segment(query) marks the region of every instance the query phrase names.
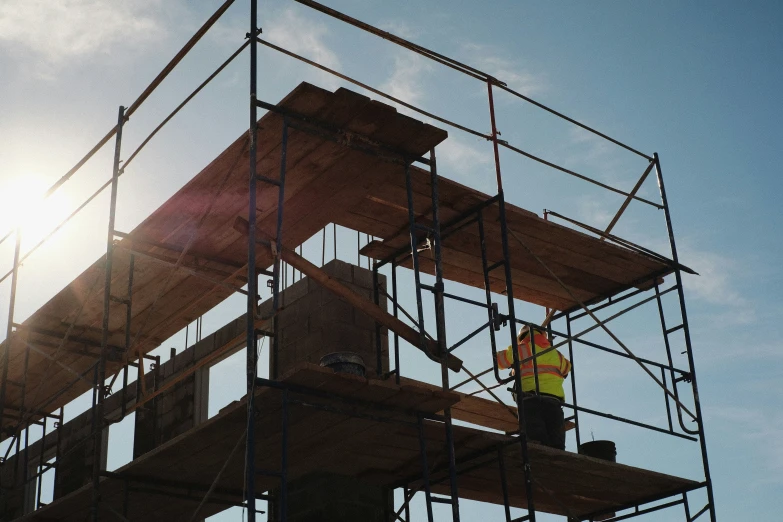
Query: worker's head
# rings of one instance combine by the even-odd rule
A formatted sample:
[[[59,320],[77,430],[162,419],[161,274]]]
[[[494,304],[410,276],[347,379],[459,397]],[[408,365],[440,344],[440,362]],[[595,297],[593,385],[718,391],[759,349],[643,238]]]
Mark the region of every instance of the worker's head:
[[[519,331],[518,336],[518,341],[521,342],[525,340],[529,336],[530,332],[530,328],[528,325],[524,325]],[[534,328],[534,333],[539,334],[546,335],[546,333],[543,329],[539,328]]]
[[[518,335],[518,340],[521,341],[525,339],[529,334],[530,332],[530,327],[527,325],[525,325],[520,328]],[[537,333],[540,333],[540,330],[536,330]]]
[[[528,325],[523,325],[520,329],[518,333],[518,340],[523,340],[529,334],[529,330],[530,330]]]

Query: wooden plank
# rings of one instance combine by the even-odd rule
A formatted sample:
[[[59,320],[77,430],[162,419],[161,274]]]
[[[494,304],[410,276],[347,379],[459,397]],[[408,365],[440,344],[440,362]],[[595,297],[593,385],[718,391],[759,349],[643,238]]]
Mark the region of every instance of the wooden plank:
[[[528,212],[508,205],[512,229],[518,225],[523,231],[525,240],[578,296],[581,301],[621,290],[647,274],[652,274],[650,267],[663,271],[665,265],[625,249],[603,243],[578,232],[547,222]],[[404,185],[398,178],[390,178],[389,183],[373,188],[366,198],[349,213],[341,224],[383,237],[389,246],[384,255],[408,243],[407,206]],[[522,298],[545,306],[561,309],[576,306],[571,298],[548,273],[520,244],[510,244],[513,268],[516,272],[515,282],[522,279],[527,287],[524,291],[515,293]],[[447,278],[483,288],[480,266],[477,226],[469,226],[444,240],[445,269],[451,270]],[[468,207],[485,198],[479,198],[474,191],[464,189],[461,196],[449,180],[443,180],[442,186],[450,187],[441,192],[441,210],[443,222],[457,213],[444,200],[443,193],[455,201],[455,206]],[[495,207],[486,209],[485,229],[488,233],[486,245],[490,263],[502,257]],[[420,215],[429,211],[429,175],[420,171],[415,178],[415,206]],[[555,306],[546,292],[560,297],[561,306]],[[472,268],[473,275],[455,268],[465,269],[466,265]],[[533,236],[528,233],[529,223],[534,230],[539,230]],[[379,259],[368,248],[363,253]],[[396,225],[400,227],[394,236],[389,235]],[[451,266],[460,254],[459,267]],[[543,232],[556,234],[554,238],[546,236]],[[515,224],[518,219],[525,219],[522,225]],[[383,220],[383,229],[377,225],[378,220]],[[373,209],[377,209],[376,215],[369,217]],[[572,242],[577,243],[577,248],[570,247]]]
[[[280,253],[282,259],[295,268],[325,288],[400,336],[415,346],[419,346],[419,334],[409,326],[387,312],[367,298],[359,294],[291,250],[283,246]],[[449,354],[447,361],[448,367],[455,371],[459,371],[461,367],[461,360]],[[248,223],[241,218],[237,218],[236,225],[243,233],[247,233]],[[428,348],[430,352],[436,356],[440,350],[437,344],[430,341]],[[267,236],[266,241],[274,241],[271,237]]]
[[[515,296],[524,296],[525,300],[538,304],[546,305],[558,309],[566,309],[572,302],[562,290],[557,293],[547,293],[539,289],[536,280],[526,284],[521,281],[531,281],[531,277],[517,277],[514,281]],[[467,268],[457,254],[453,256],[444,256],[443,266],[444,278],[448,280],[483,289],[484,285],[483,274]],[[387,248],[378,242],[373,242],[362,250],[362,254],[377,259],[381,259],[393,253],[391,249]],[[506,290],[505,277],[492,273],[490,277],[490,291],[499,294],[504,294]],[[435,275],[434,262],[426,256],[419,256],[420,270],[425,273]],[[412,258],[407,258],[397,265],[412,269]],[[547,288],[552,288],[552,281],[546,281]],[[455,261],[460,264],[454,264],[451,260]]]
[[[539,239],[570,250],[572,254],[581,253],[598,262],[606,262],[605,269],[612,265],[627,271],[638,270],[640,266],[653,270],[662,267],[659,262],[616,245],[606,243],[580,232],[543,219],[533,213],[507,203],[506,207],[507,221],[510,228],[520,233],[528,233]],[[448,179],[441,177],[439,183],[440,202],[443,210],[442,222],[446,222],[452,216],[488,199],[488,196]],[[429,173],[415,168],[411,171],[416,209],[419,214],[430,207]],[[396,180],[396,187],[393,181],[386,186],[377,188],[372,195],[384,198],[407,209],[404,180]],[[498,220],[498,208],[496,204],[485,209],[485,224],[497,226]]]
[[[542,219],[526,211],[516,212],[512,205],[507,205],[507,219],[508,227],[523,236],[537,254],[556,267],[565,264],[573,268],[579,267],[583,273],[617,282],[627,282],[630,274],[646,269],[646,264],[628,261],[622,254],[634,254],[615,245],[604,243],[573,230]],[[485,209],[485,226],[488,248],[500,251],[500,233],[496,204]],[[407,197],[404,184],[393,185],[394,179],[389,184],[377,189],[374,195],[399,204],[405,204]],[[522,261],[532,266],[535,262],[526,251],[512,239],[509,243],[512,253],[512,262],[516,267]],[[418,213],[428,210],[431,205],[429,193],[414,193]],[[456,215],[457,211],[441,203],[442,223],[448,221],[450,215]],[[464,229],[467,234],[477,236],[477,228],[475,226]],[[448,185],[449,181],[444,179],[439,185]],[[642,256],[637,256],[640,262],[648,260]],[[398,242],[405,245],[405,236]],[[654,265],[660,269],[663,266],[658,263]],[[542,268],[536,264],[534,268],[539,270]],[[557,255],[547,255],[550,251]],[[473,248],[471,252],[480,252]]]
[[[510,227],[519,233],[531,228],[542,231],[542,235],[535,236],[563,246],[574,246],[574,251],[587,253],[593,257],[608,259],[617,266],[632,271],[636,265],[641,264],[653,270],[660,266],[659,262],[650,258],[614,244],[608,244],[609,248],[604,248],[600,239],[542,218],[535,213],[518,207],[507,201],[506,206],[507,219]],[[474,206],[487,200],[488,196],[452,180],[440,177],[439,190],[441,203],[459,212],[465,211]],[[413,187],[416,192],[426,197],[430,194],[430,174],[420,169],[413,169],[412,174]],[[487,208],[487,221],[495,223],[499,222],[498,209],[497,204]],[[553,236],[561,233],[566,234],[567,239],[554,240]],[[602,253],[598,256],[592,255],[597,249]],[[514,225],[520,223],[519,229]]]
[[[292,404],[289,446],[289,476],[292,480],[317,470],[348,474],[383,485],[416,476],[419,472],[418,437],[415,427],[397,426],[364,418],[354,418]],[[572,513],[581,516],[597,509],[607,508],[696,485],[691,481],[531,444],[530,453],[534,474],[538,509],[558,514]],[[118,472],[160,479],[188,478],[189,482],[207,484],[214,478],[243,427],[245,407],[239,402],[219,416],[193,429],[121,468]],[[463,469],[484,461],[483,466],[461,473],[459,477],[460,497],[502,504],[497,465],[492,448],[510,438],[455,425],[454,432],[458,466]],[[331,389],[365,390],[377,385],[375,381],[359,381],[304,365],[285,378]],[[66,519],[74,513],[86,513],[92,490],[87,486],[29,516],[24,520]],[[517,443],[505,449],[508,484],[512,505],[524,506],[524,481]],[[443,425],[425,421],[429,463],[442,470],[445,462]],[[271,431],[260,430],[258,464],[270,470],[279,464],[280,438]],[[168,497],[166,508],[138,512],[148,520],[176,520],[179,513],[192,514],[193,501]],[[241,488],[243,464],[241,456],[231,460],[218,488]],[[279,425],[279,410],[264,408],[258,421],[258,427]],[[134,493],[132,502],[158,507],[158,499],[144,493]],[[106,485],[103,497],[113,506],[121,499],[115,486]],[[267,398],[262,404],[271,405],[273,395],[279,399],[280,391],[266,389],[259,394]],[[409,391],[411,386],[399,388],[404,395],[424,397],[419,391]],[[434,492],[447,493],[448,482],[433,485]],[[260,479],[260,487],[274,487],[275,479]],[[486,455],[470,461],[468,455],[485,450]],[[542,489],[542,485],[558,498],[556,502]],[[395,404],[401,404],[405,399],[396,394]],[[441,471],[432,477],[444,476]]]

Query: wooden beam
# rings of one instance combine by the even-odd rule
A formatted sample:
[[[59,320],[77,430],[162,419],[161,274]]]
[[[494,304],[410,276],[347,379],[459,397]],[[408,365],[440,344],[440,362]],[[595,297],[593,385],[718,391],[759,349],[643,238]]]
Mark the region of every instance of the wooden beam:
[[[293,267],[312,279],[351,305],[421,350],[433,361],[440,362],[440,350],[436,341],[428,340],[425,347],[421,347],[421,336],[418,332],[397,318],[385,311],[372,301],[354,291],[337,280],[284,245],[279,253],[281,258]],[[462,360],[448,353],[446,365],[455,372],[460,372],[462,365]],[[236,217],[234,228],[241,233],[247,235],[249,228],[248,222],[243,217]],[[268,241],[274,241],[258,229],[259,236]]]
[[[655,163],[652,160],[629,194],[603,233],[608,235],[612,230],[646,179]],[[605,235],[601,236],[600,241],[604,241],[606,237]]]

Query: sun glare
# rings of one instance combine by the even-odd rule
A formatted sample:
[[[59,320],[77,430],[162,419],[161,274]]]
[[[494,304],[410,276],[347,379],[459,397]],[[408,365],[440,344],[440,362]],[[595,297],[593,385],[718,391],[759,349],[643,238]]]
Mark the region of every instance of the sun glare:
[[[67,212],[67,198],[61,193],[56,193],[44,200],[44,195],[49,187],[43,178],[35,175],[23,175],[4,181],[0,181],[0,234],[4,234],[20,226],[25,242],[32,240],[38,241],[54,228]]]

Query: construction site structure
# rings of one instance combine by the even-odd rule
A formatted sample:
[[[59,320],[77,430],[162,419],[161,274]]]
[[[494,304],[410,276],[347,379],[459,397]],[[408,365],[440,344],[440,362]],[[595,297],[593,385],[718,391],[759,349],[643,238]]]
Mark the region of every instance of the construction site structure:
[[[544,511],[577,520],[622,520],[666,509],[691,522],[703,516],[716,517],[681,273],[692,271],[679,262],[659,156],[638,151],[511,89],[502,80],[309,0],[296,1],[387,40],[483,83],[487,92],[491,133],[482,133],[430,113],[260,38],[257,0],[252,0],[247,40],[123,162],[122,135],[132,115],[233,2],[226,1],[132,105],[119,108],[116,126],[46,194],[54,193],[112,138],[115,144],[113,176],[65,221],[108,188],[111,194],[106,253],[21,324],[13,319],[21,264],[40,244],[23,253],[18,229],[12,269],[1,279],[12,286],[7,329],[0,356],[0,434],[7,447],[0,468],[2,520],[200,520],[234,506],[243,507],[250,522],[260,519],[259,499],[267,501],[268,520],[412,520],[411,501],[423,496],[427,520],[434,521],[438,503],[449,507],[447,518],[459,521],[461,498],[503,505],[506,522],[534,520]],[[514,406],[503,402],[493,390],[514,384],[497,368],[497,351],[515,342],[518,328],[542,324],[517,312],[522,301],[548,310],[545,329],[574,364],[570,383],[567,426],[581,447],[580,419],[588,414],[697,443],[704,478],[694,481],[528,442],[520,393]],[[118,181],[140,150],[179,110],[248,47],[250,56],[249,129],[131,232],[115,230]],[[499,138],[493,95],[500,89],[639,157],[643,173],[631,192],[620,190],[529,153]],[[624,200],[606,229],[596,229],[553,211],[543,218],[506,201],[501,174],[501,148],[619,194]],[[666,422],[660,426],[578,405],[576,346],[630,360],[662,389]],[[344,88],[330,91],[303,82],[277,104],[258,98],[257,46],[275,49],[427,118],[434,126],[399,113],[394,107]],[[449,136],[438,124],[487,140],[492,145],[497,187],[493,197],[439,175],[436,150]],[[659,309],[664,363],[639,357],[610,328],[608,323],[647,303]],[[150,352],[237,292],[247,296],[246,313],[164,361]],[[611,234],[615,225],[632,202],[662,210],[672,253],[668,257]],[[322,256],[319,264],[302,256],[301,245],[309,239],[339,226],[373,238],[356,253],[374,261],[367,269]],[[208,419],[209,369],[242,348],[246,354],[246,395]],[[106,470],[109,427],[134,414],[133,460],[113,472]],[[447,301],[475,306],[478,328],[459,340],[448,340]],[[438,386],[403,376],[401,353],[421,352],[440,375]],[[334,351],[358,353],[366,364],[366,377],[336,372],[317,363]],[[487,370],[472,373],[458,356],[458,348],[485,335]],[[92,408],[65,423],[64,406],[92,389]],[[638,196],[639,188],[654,171],[660,191],[660,204]],[[597,329],[613,340],[612,348],[583,338]],[[269,374],[258,375],[261,346],[269,348]],[[664,310],[667,293],[676,297],[675,323]],[[465,286],[483,290],[483,301],[459,295]],[[413,274],[410,288],[399,288],[403,268]],[[259,279],[268,280],[272,298],[262,300]],[[583,317],[595,322],[575,333],[572,324]],[[54,472],[49,503],[42,477]],[[532,360],[523,359],[514,351],[513,369]],[[461,392],[467,384],[480,386],[480,394]],[[677,350],[685,354],[685,368],[675,363]],[[413,307],[403,305],[403,294],[414,295]]]

